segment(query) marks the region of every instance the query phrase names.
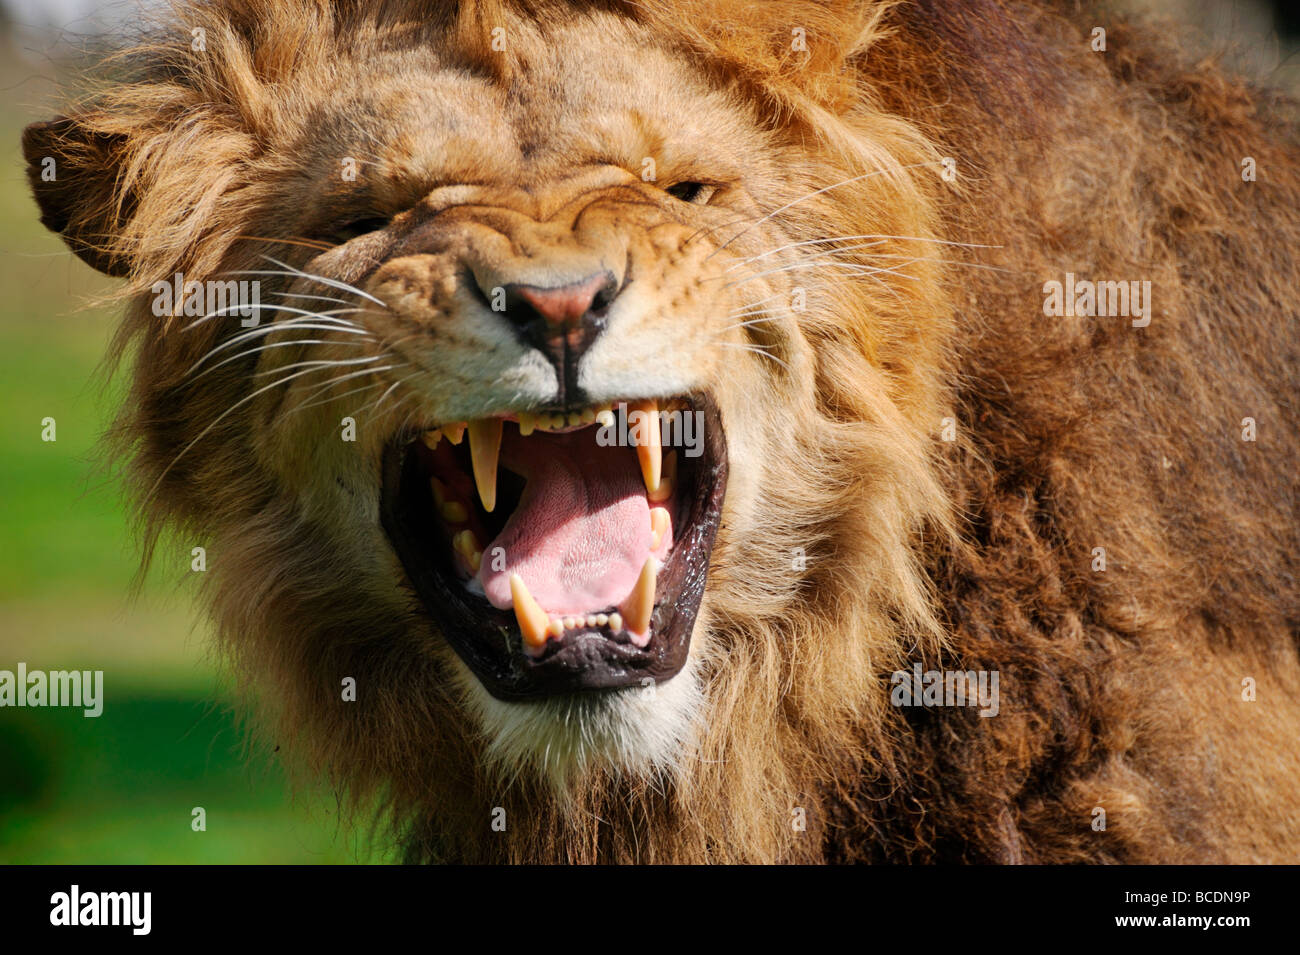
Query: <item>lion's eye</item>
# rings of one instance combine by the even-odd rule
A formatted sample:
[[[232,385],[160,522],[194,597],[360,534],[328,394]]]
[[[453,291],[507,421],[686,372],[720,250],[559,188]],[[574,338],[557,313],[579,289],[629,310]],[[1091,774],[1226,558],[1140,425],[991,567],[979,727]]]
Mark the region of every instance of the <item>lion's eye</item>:
[[[389,217],[375,215],[357,218],[329,230],[328,238],[341,244],[357,237],[385,228],[390,222]]]
[[[668,193],[683,202],[698,204],[706,203],[714,192],[716,188],[703,183],[691,181],[685,181],[674,184],[666,189]]]

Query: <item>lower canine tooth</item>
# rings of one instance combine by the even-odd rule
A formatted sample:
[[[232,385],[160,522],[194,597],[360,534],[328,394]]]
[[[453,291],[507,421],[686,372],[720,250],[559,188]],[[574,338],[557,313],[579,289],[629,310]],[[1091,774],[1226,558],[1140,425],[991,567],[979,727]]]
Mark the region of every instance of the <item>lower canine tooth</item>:
[[[632,409],[641,413],[639,425],[633,427],[634,432],[642,439],[635,442],[643,478],[648,492],[653,493],[659,490],[662,468],[662,453],[659,415],[657,401],[651,400],[635,404]]]
[[[661,503],[667,501],[672,495],[675,487],[677,471],[677,459],[675,451],[669,451],[663,462],[663,470],[659,487],[655,490],[648,492],[648,498],[653,503]]]
[[[670,523],[670,517],[666,508],[660,507],[653,507],[650,511],[652,536],[651,541],[651,551],[658,550],[664,535],[668,530]]]
[[[471,458],[475,480],[484,509],[491,513],[495,507],[497,467],[502,436],[503,421],[499,418],[473,420],[468,427]]]
[[[636,635],[644,635],[649,631],[650,620],[654,605],[656,576],[654,558],[648,558],[631,592],[619,608],[628,630]]]
[[[509,579],[514,609],[525,645],[535,649],[542,647],[546,643],[550,622],[546,614],[532,597],[523,581],[518,574],[512,574]]]

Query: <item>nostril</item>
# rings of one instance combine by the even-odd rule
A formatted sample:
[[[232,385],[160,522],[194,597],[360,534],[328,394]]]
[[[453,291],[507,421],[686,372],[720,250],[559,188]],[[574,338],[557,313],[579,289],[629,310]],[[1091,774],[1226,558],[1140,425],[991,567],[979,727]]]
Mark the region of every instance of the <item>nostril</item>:
[[[504,286],[507,316],[518,326],[527,326],[538,322],[557,331],[582,325],[589,315],[606,309],[617,294],[617,284],[612,272],[600,272],[574,283],[553,287],[519,284],[512,284]]]

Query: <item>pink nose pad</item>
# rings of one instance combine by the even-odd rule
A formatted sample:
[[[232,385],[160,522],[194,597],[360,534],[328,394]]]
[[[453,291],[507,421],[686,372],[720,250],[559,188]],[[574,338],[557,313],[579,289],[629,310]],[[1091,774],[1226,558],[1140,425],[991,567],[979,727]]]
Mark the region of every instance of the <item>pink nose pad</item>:
[[[555,288],[545,288],[519,285],[514,288],[518,297],[529,304],[535,312],[549,323],[557,325],[573,325],[578,323],[592,308],[597,295],[611,286],[610,277],[607,273],[599,273],[577,283]]]

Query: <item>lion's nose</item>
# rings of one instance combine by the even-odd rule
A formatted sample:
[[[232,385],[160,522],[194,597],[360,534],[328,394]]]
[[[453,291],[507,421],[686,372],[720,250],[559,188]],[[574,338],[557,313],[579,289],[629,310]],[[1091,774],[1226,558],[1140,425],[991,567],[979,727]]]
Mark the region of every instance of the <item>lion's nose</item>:
[[[578,365],[582,357],[605,328],[608,308],[619,292],[617,280],[611,272],[603,271],[573,283],[552,287],[521,284],[505,284],[505,316],[518,330],[526,342],[541,351],[555,367],[560,388],[558,403],[565,404],[580,402],[583,398],[577,384]]]

